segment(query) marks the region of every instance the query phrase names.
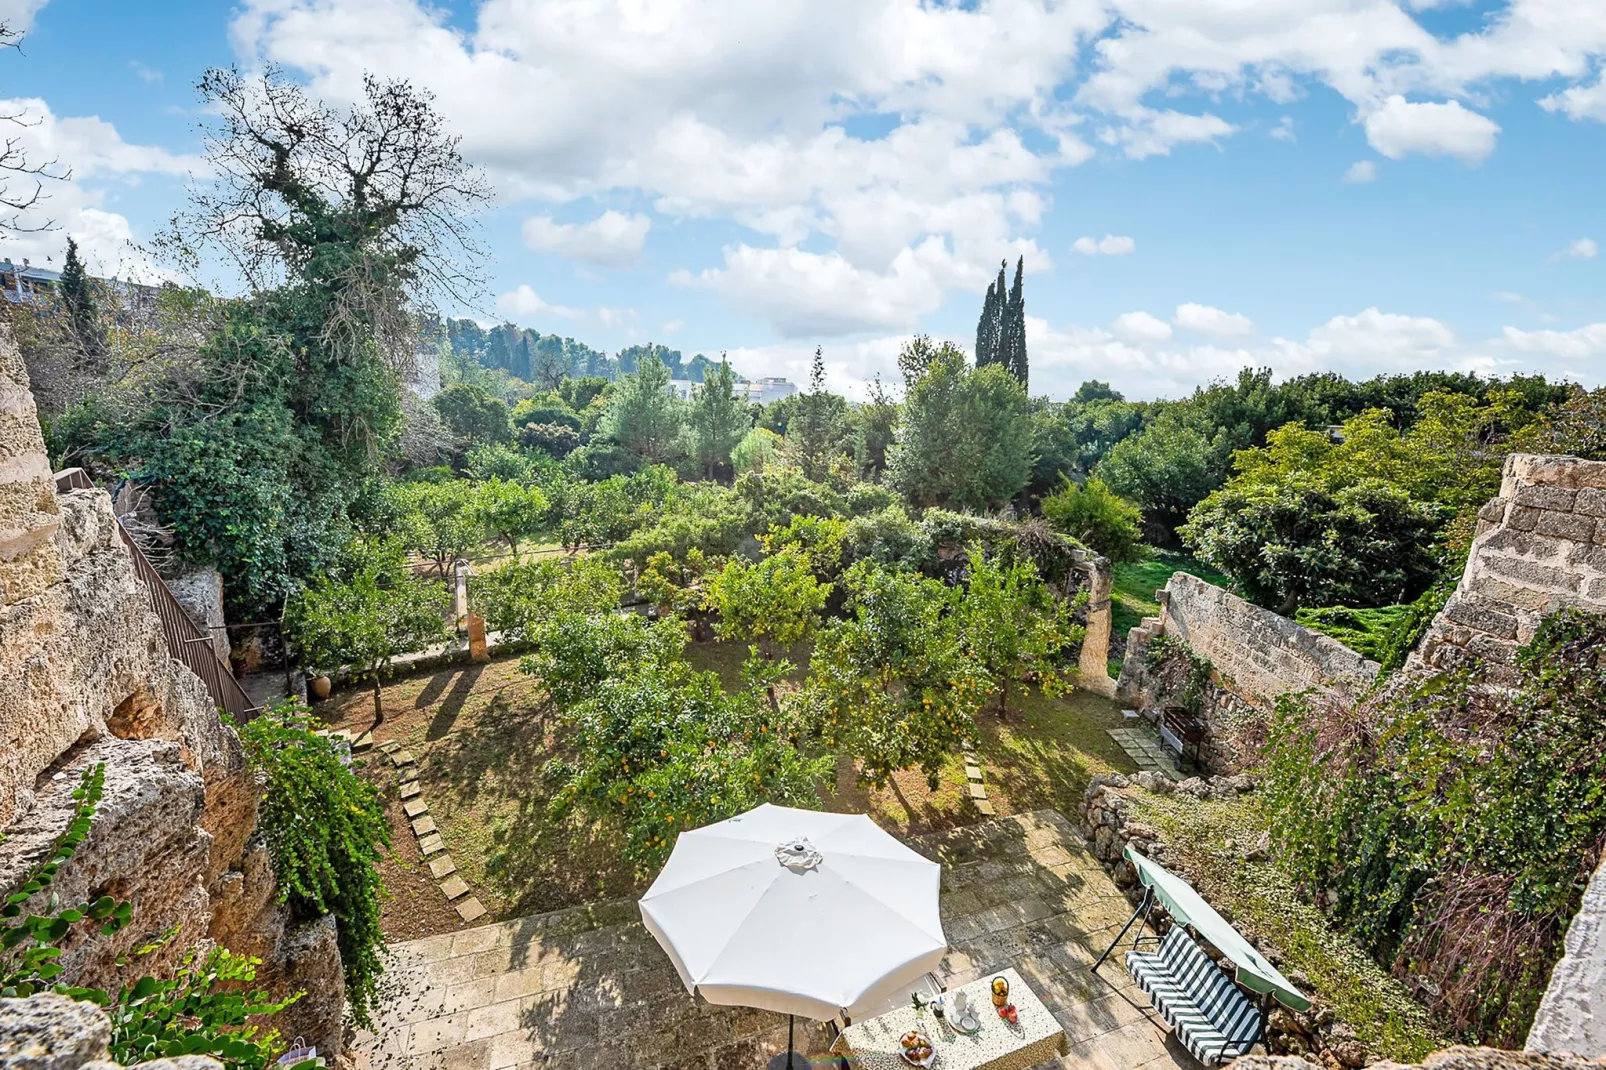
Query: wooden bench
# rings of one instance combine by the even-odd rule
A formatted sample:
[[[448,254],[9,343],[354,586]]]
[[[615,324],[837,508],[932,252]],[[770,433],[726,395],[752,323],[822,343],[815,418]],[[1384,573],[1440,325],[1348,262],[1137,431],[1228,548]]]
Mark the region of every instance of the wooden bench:
[[[1129,973],[1149,997],[1158,1012],[1174,1030],[1179,1040],[1203,1063],[1215,1066],[1246,1054],[1262,1037],[1265,1017],[1185,931],[1182,926],[1173,924],[1152,953],[1133,949],[1124,958]]]
[[[1190,747],[1195,766],[1202,766],[1201,751],[1205,730],[1201,720],[1185,707],[1179,706],[1163,707],[1159,728],[1162,744],[1176,755],[1176,768],[1181,771]]]

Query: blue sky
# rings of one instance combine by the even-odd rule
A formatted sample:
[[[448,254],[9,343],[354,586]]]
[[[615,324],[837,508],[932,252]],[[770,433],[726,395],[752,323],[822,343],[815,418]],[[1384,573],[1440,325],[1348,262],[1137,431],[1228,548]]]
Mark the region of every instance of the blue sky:
[[[0,0],[0,16],[28,30],[23,55],[0,55],[6,97],[30,110],[32,148],[74,170],[44,206],[60,229],[9,240],[5,252],[43,261],[72,233],[108,271],[145,269],[141,248],[201,174],[193,81],[209,64],[278,62],[333,102],[351,99],[365,70],[425,84],[499,194],[482,220],[488,284],[474,308],[448,310],[572,335],[606,350],[650,339],[690,352],[727,352],[743,373],[803,376],[814,345],[823,345],[834,385],[855,392],[873,373],[892,374],[897,345],[917,330],[969,344],[984,287],[1001,257],[1025,254],[1033,391],[1061,397],[1092,376],[1139,397],[1174,395],[1246,364],[1269,364],[1284,376],[1328,367],[1354,376],[1426,367],[1543,371],[1593,384],[1606,380],[1606,274],[1596,241],[1606,242],[1600,178],[1606,171],[1606,4],[1585,0],[993,0],[950,5],[927,0],[504,0],[425,6],[414,0],[243,0],[242,4]]]

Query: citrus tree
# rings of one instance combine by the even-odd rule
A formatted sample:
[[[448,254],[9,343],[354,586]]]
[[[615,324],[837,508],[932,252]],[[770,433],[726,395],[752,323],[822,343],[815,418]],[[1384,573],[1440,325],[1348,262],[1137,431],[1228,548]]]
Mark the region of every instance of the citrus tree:
[[[600,614],[617,608],[624,588],[617,568],[598,557],[578,557],[566,559],[513,563],[470,577],[471,603],[493,631],[504,631],[518,638],[530,638],[536,629],[559,613]]]
[[[449,480],[441,483],[415,483],[398,486],[391,494],[399,515],[397,529],[405,547],[432,563],[440,576],[446,576],[454,562],[467,556],[482,545],[487,532],[474,508],[475,485],[465,480]]]
[[[665,550],[650,555],[636,582],[637,589],[652,605],[688,620],[692,625],[695,638],[702,640],[708,638],[711,617],[714,611],[708,604],[706,590],[711,578],[718,575],[722,567],[722,559],[708,556],[699,547],[692,547],[680,558]]]
[[[720,619],[715,631],[723,638],[755,642],[771,662],[779,659],[780,653],[813,636],[832,586],[817,581],[807,555],[797,546],[789,546],[756,562],[733,558],[708,582],[706,603],[719,611]]]
[[[943,763],[974,730],[974,717],[991,688],[984,667],[964,645],[951,592],[941,582],[861,561],[848,570],[843,579],[849,593],[847,617],[822,629],[815,642],[805,702],[827,747],[850,754],[859,764],[861,778],[873,786],[884,786],[895,771],[918,766],[934,788]]]
[[[1074,686],[1075,668],[1065,666],[1066,655],[1082,641],[1086,629],[1073,620],[1074,603],[1060,598],[1046,585],[1030,561],[989,559],[979,547],[971,549],[966,587],[955,603],[962,644],[980,665],[998,698],[998,715],[1005,716],[1012,687],[1027,694],[1033,681],[1044,694],[1061,694]]]
[[[403,561],[399,546],[393,543],[359,548],[357,562],[347,577],[325,576],[292,595],[286,607],[285,630],[305,666],[315,666],[329,673],[348,665],[354,679],[371,681],[376,725],[383,722],[381,678],[386,667],[396,656],[417,651],[446,637],[438,593],[413,577]]]
[[[476,523],[487,534],[506,543],[516,562],[519,558],[519,544],[522,539],[538,535],[549,527],[550,501],[540,488],[501,478],[492,478],[475,486],[468,497],[469,522]]]

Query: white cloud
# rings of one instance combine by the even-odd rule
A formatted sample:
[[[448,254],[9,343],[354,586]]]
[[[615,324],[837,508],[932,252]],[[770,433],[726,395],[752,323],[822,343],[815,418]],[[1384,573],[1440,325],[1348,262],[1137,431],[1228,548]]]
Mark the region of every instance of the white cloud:
[[[1374,161],[1368,160],[1360,160],[1351,165],[1342,178],[1343,182],[1351,184],[1366,184],[1375,181],[1377,177],[1377,167]]]
[[[1186,303],[1178,306],[1173,321],[1178,327],[1198,332],[1218,336],[1235,336],[1249,334],[1253,329],[1253,324],[1249,317],[1235,313],[1229,313],[1217,308],[1195,303]]]
[[[136,183],[146,175],[175,176],[203,170],[203,161],[155,147],[126,143],[113,125],[95,117],[65,117],[56,115],[46,102],[38,98],[0,99],[0,114],[20,117],[10,134],[31,164],[54,162],[49,171],[57,175],[71,174],[71,181],[39,179],[40,200],[24,212],[4,212],[4,219],[14,224],[5,244],[9,255],[59,267],[67,236],[72,236],[91,270],[102,275],[148,279],[168,277],[136,244],[137,234],[127,218],[105,208],[110,196],[119,186]],[[26,199],[35,187],[31,176],[8,175],[0,185],[15,199]]]
[[[1304,343],[1284,343],[1293,352],[1303,353],[1321,367],[1330,367],[1356,375],[1369,375],[1415,367],[1442,366],[1443,360],[1456,352],[1456,337],[1450,327],[1434,318],[1382,312],[1375,306],[1354,315],[1335,317],[1311,331]]]
[[[1078,237],[1071,247],[1077,253],[1088,256],[1101,255],[1127,255],[1135,252],[1135,240],[1129,236],[1106,235],[1103,239],[1095,239],[1089,236]]]
[[[1134,311],[1117,316],[1110,327],[1117,336],[1132,342],[1147,342],[1162,341],[1172,337],[1173,331],[1169,324],[1145,311]]]
[[[47,0],[0,0],[0,24],[4,24],[16,32],[25,32],[31,27],[33,16],[46,5]]]
[[[1500,127],[1490,119],[1466,108],[1459,102],[1411,102],[1397,93],[1388,97],[1380,107],[1365,116],[1364,125],[1369,143],[1384,156],[1397,160],[1411,154],[1419,154],[1454,157],[1469,165],[1481,163],[1494,150]]]
[[[1606,322],[1583,326],[1571,331],[1542,330],[1538,331],[1526,331],[1508,326],[1503,329],[1504,339],[1520,353],[1548,355],[1572,360],[1593,357],[1606,356]]]
[[[596,219],[584,223],[561,224],[544,215],[530,216],[522,225],[522,239],[529,248],[562,256],[568,259],[605,267],[627,267],[639,260],[651,222],[645,214],[626,215],[609,209]]]
[[[1284,115],[1268,134],[1271,139],[1293,143],[1297,141],[1297,134],[1293,117]]]
[[[577,318],[583,315],[581,311],[567,307],[548,303],[529,284],[521,284],[511,291],[498,296],[496,303],[498,309],[510,316],[527,318],[539,316],[556,316],[568,318]]]
[[[1567,259],[1594,259],[1598,253],[1598,245],[1593,239],[1586,237],[1581,237],[1569,243],[1567,247],[1552,256],[1552,260]]]
[[[161,70],[149,67],[137,61],[130,61],[129,67],[141,81],[147,84],[153,84],[161,82],[165,77]]]
[[[1548,111],[1562,113],[1574,120],[1587,120],[1606,121],[1606,74],[1589,84],[1573,86],[1541,99],[1539,104]]]

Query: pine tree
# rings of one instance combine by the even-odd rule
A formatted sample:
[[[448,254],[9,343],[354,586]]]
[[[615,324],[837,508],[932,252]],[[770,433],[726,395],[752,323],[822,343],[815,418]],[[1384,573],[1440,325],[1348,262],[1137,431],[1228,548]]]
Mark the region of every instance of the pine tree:
[[[99,310],[92,284],[79,257],[76,242],[69,236],[64,266],[59,280],[59,292],[63,300],[70,330],[78,350],[86,364],[98,363],[105,353],[105,338]]]
[[[1004,325],[1001,363],[1006,366],[1025,389],[1028,381],[1028,367],[1025,332],[1023,284],[1023,271],[1024,257],[1020,256],[1013,284],[1003,318]]]
[[[817,346],[812,365],[809,391],[800,398],[797,414],[789,424],[787,437],[805,477],[815,481],[823,481],[828,478],[838,450],[840,434],[840,413],[836,406],[838,399],[826,392],[823,349]]]

